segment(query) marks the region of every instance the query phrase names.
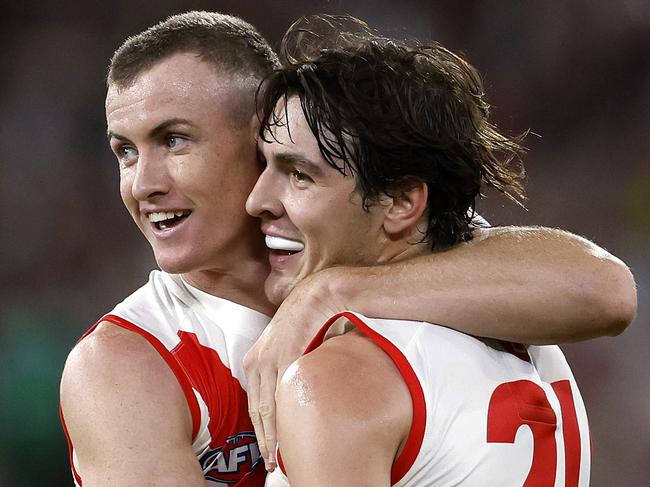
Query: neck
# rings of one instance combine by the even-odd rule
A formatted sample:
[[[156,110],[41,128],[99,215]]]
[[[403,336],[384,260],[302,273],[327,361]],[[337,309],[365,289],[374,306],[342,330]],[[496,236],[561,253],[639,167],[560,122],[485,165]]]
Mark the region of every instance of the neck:
[[[227,270],[215,269],[190,272],[182,275],[189,284],[207,293],[242,305],[272,317],[275,312],[276,307],[268,301],[264,293],[264,282],[269,272],[268,265],[262,262],[250,261],[240,265],[236,268],[231,268]]]
[[[426,243],[422,243],[408,244],[407,242],[406,246],[399,249],[392,249],[393,251],[384,255],[378,260],[377,264],[386,264],[392,262],[396,262],[424,255],[431,254],[431,250]]]
[[[247,307],[269,316],[273,316],[277,307],[270,303],[264,294],[264,281],[269,272],[266,266],[261,266],[255,271],[254,266],[250,266],[247,277],[240,272],[236,276],[227,272],[223,272],[219,270],[199,271],[183,274],[183,278],[191,285],[207,293]]]
[[[394,239],[386,238],[386,243],[381,252],[376,262],[378,264],[385,264],[428,254],[432,252],[428,241],[421,242],[422,234],[415,229],[408,235],[399,236]]]

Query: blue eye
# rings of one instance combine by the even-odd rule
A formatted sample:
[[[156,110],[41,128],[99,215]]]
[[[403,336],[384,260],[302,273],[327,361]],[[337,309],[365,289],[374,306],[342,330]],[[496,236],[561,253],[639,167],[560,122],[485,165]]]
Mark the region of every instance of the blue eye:
[[[170,149],[176,149],[183,145],[183,144],[186,140],[185,138],[175,135],[171,135],[169,136],[168,136],[166,141],[167,145]]]
[[[122,158],[128,158],[132,157],[137,154],[134,148],[126,146],[120,149],[120,154]]]
[[[138,156],[138,152],[134,147],[127,145],[122,145],[116,149],[115,153],[118,159],[123,165],[127,166],[132,164],[136,160]]]

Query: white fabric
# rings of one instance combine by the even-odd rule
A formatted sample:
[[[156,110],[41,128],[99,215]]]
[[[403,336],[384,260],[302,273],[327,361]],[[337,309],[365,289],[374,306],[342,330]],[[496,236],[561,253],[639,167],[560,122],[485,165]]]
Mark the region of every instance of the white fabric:
[[[153,270],[147,283],[119,304],[100,321],[112,321],[111,315],[127,321],[136,328],[151,335],[166,348],[178,362],[178,368],[193,382],[201,383],[211,396],[220,389],[223,395],[225,391],[247,389],[243,365],[243,357],[260,335],[271,318],[239,304],[206,293],[187,284],[180,276]],[[249,421],[247,414],[239,409],[231,411],[233,400],[228,400],[223,404],[216,404],[215,398],[202,397],[201,392],[192,386],[192,391],[197,400],[199,413],[199,427],[193,441],[193,447],[198,459],[205,455],[211,455],[210,460],[201,461],[208,485],[225,486],[230,482],[212,481],[208,474],[218,468],[230,475],[235,467],[225,464],[225,456],[220,453],[222,444],[224,449],[231,449],[226,445],[230,441],[236,441],[246,449],[247,463],[255,463],[259,457],[259,449],[250,432],[241,430],[242,424]],[[229,372],[219,379],[212,376],[210,367],[215,363],[202,365],[201,357],[190,357],[191,362],[196,358],[196,363],[184,363],[174,349],[181,343],[180,332],[185,332],[194,336],[207,357],[215,351],[218,359]],[[219,431],[209,431],[210,414],[228,416],[226,423]],[[246,400],[243,392],[237,392],[237,405]],[[233,439],[240,433],[246,433],[246,440]],[[238,456],[235,460],[243,462],[243,452],[234,452]],[[218,448],[210,450],[210,443],[221,442]],[[208,405],[214,403],[215,411],[210,411]],[[252,427],[244,429],[252,431]]]
[[[356,314],[369,328],[389,341],[405,356],[416,375],[425,395],[426,419],[423,442],[414,463],[403,478],[396,483],[396,487],[436,487],[461,485],[465,487],[504,486],[522,487],[530,470],[533,454],[533,435],[528,424],[517,428],[514,443],[487,442],[487,427],[488,409],[493,392],[500,384],[527,381],[541,388],[557,419],[555,431],[556,456],[555,487],[565,486],[565,461],[562,412],[558,398],[551,384],[558,381],[569,381],[575,407],[580,436],[580,467],[579,486],[589,486],[590,454],[590,438],[584,404],[570,369],[558,346],[527,346],[530,363],[504,350],[507,345],[496,341],[479,339],[444,327],[427,323],[395,320],[372,319]],[[266,487],[282,487],[290,484],[278,469],[267,477]],[[348,320],[340,319],[330,327],[326,338],[343,333],[353,326]]]

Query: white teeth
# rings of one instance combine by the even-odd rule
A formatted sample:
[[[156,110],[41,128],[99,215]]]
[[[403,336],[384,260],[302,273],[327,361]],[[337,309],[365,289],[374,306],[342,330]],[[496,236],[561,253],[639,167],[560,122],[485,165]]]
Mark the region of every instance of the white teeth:
[[[156,223],[167,219],[167,213],[161,212],[153,212],[148,215],[149,220],[154,223]]]
[[[175,212],[153,212],[148,214],[148,218],[152,223],[156,223],[161,222],[165,220],[172,219],[176,217],[181,217],[190,213],[186,211],[177,211]]]
[[[265,237],[265,241],[268,248],[274,250],[280,250],[296,252],[302,251],[304,248],[304,244],[298,241],[291,240],[280,237],[272,236],[268,235]]]

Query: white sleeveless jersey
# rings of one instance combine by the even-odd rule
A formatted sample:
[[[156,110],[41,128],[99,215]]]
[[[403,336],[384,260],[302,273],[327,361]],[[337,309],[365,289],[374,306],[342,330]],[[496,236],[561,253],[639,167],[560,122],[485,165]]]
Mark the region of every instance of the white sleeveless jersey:
[[[192,418],[193,448],[202,467],[208,486],[263,486],[265,472],[252,425],[247,412],[246,384],[243,369],[243,357],[260,335],[269,320],[267,316],[238,304],[208,294],[190,286],[178,276],[159,271],[152,271],[148,283],[115,307],[112,312],[101,318],[84,336],[90,334],[100,322],[109,322],[143,336],[158,352],[176,376],[186,398]],[[74,447],[68,437],[73,474],[76,484],[82,486],[82,481],[75,468]]]
[[[525,346],[491,340],[479,339],[441,326],[418,322],[367,318],[357,313],[345,312],[331,318],[316,336],[305,353],[317,348],[326,339],[356,327],[389,355],[400,371],[411,394],[413,406],[413,422],[405,448],[392,467],[391,484],[399,487],[452,486],[573,487],[589,485],[591,453],[589,432],[585,408],[572,373],[558,346]],[[279,468],[267,477],[267,487],[278,487],[289,484]]]

